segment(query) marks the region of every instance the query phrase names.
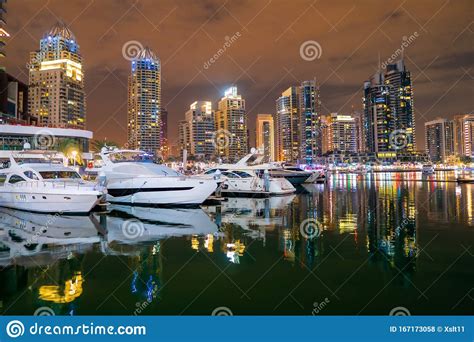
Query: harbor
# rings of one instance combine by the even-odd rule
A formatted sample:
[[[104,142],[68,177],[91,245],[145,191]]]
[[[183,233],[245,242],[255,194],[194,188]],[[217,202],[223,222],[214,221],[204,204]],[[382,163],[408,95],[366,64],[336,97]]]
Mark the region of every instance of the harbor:
[[[441,314],[449,311],[453,314],[469,314],[471,308],[468,298],[471,281],[469,245],[472,241],[473,213],[469,205],[474,195],[472,186],[445,182],[443,174],[430,183],[416,181],[405,173],[380,175],[379,179],[357,175],[331,176],[326,184],[300,186],[295,194],[265,198],[230,198],[220,204],[191,209],[138,207],[125,205],[109,205],[105,211],[78,216],[37,214],[6,208],[0,210],[0,297],[2,315],[26,315],[45,307],[60,315],[210,315],[215,308],[226,307],[236,315],[279,314],[310,315],[372,315],[387,314],[395,307],[404,306],[414,315]],[[451,292],[454,281],[457,291]],[[35,230],[43,225],[44,231]]]

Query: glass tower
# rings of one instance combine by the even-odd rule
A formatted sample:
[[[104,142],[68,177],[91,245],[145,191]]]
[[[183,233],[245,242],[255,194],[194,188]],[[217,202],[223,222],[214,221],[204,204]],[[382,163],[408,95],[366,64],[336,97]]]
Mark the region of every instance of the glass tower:
[[[39,124],[60,127],[78,128],[85,129],[86,111],[85,100],[83,63],[78,44],[74,35],[64,23],[59,22],[48,31],[40,41],[40,49],[30,54],[29,66],[29,90],[28,103],[30,114],[38,119]]]
[[[151,154],[158,155],[162,143],[161,119],[161,66],[159,58],[146,46],[131,63],[131,73],[128,84],[128,125],[127,129],[128,141],[128,145],[133,149],[139,149]]]

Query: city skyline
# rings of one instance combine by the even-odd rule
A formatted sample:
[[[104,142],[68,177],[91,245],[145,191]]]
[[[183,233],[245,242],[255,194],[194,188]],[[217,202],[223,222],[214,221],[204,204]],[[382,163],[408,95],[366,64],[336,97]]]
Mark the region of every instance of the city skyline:
[[[350,108],[361,111],[360,96],[362,82],[377,70],[377,65],[387,64],[386,58],[400,58],[398,51],[403,41],[407,46],[404,52],[407,67],[411,70],[416,101],[415,110],[418,135],[423,137],[424,121],[472,111],[469,101],[459,101],[449,94],[457,93],[456,98],[469,99],[468,94],[472,87],[467,83],[470,77],[469,17],[456,14],[456,4],[447,6],[442,2],[434,3],[428,14],[412,3],[370,10],[366,5],[340,5],[331,9],[320,3],[317,8],[310,2],[302,2],[307,9],[290,9],[283,3],[252,4],[244,8],[215,1],[206,6],[191,5],[198,15],[180,30],[173,31],[174,24],[182,24],[187,20],[180,3],[162,2],[159,18],[152,15],[148,21],[142,16],[153,12],[153,3],[147,2],[115,4],[107,10],[101,24],[87,25],[106,3],[85,5],[74,1],[62,7],[53,2],[26,8],[22,2],[9,2],[8,27],[11,36],[7,42],[5,64],[9,72],[25,82],[24,62],[35,47],[32,38],[38,39],[59,17],[69,24],[81,45],[81,52],[85,59],[86,86],[88,119],[87,128],[93,130],[97,139],[105,138],[125,144],[126,105],[126,66],[130,62],[121,57],[122,47],[127,41],[136,40],[151,47],[163,61],[163,104],[168,110],[169,132],[177,132],[177,124],[190,104],[198,98],[206,98],[215,103],[229,85],[236,84],[247,101],[249,132],[255,132],[256,113],[273,113],[275,99],[286,88],[303,80],[315,77],[321,81],[322,114],[333,112],[348,113]],[[319,42],[321,49],[319,58],[309,61],[302,59],[299,52],[300,44],[312,39]],[[229,39],[232,44],[220,58],[203,68],[207,56],[212,57],[228,37],[234,37],[234,32],[239,32],[238,39]],[[373,25],[361,26],[357,36],[348,29],[358,21],[357,12],[371,14]],[[273,15],[288,12],[287,20],[274,24],[275,33],[264,31],[259,24],[266,23]],[[125,24],[114,24],[121,15],[132,22],[142,21],[141,25],[134,25],[130,32],[124,32]],[[264,36],[271,38],[265,51],[256,43]],[[209,40],[204,48],[195,49],[198,38]],[[286,45],[285,52],[276,55],[271,53],[282,44]],[[310,22],[313,15],[326,17],[327,21]],[[423,150],[424,139],[417,139],[417,150]],[[299,14],[304,24],[291,24]],[[456,55],[442,46],[456,46]],[[156,25],[158,34],[149,33],[151,25]],[[176,143],[177,134],[171,134],[170,143]],[[343,38],[346,42],[353,40],[353,44],[339,44]],[[299,30],[300,25],[306,25],[307,31]],[[437,35],[436,43],[429,37]],[[417,31],[416,39],[409,39]],[[251,133],[251,146],[255,143]],[[401,22],[405,25],[390,25]]]

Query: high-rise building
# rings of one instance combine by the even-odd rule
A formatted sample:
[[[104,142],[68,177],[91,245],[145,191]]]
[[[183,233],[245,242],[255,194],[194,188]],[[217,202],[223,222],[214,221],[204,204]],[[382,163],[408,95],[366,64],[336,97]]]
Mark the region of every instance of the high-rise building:
[[[256,131],[256,146],[258,149],[262,149],[266,161],[275,161],[275,141],[274,122],[272,114],[257,114]]]
[[[378,153],[378,157],[393,155],[395,151],[408,152],[415,152],[416,148],[415,121],[415,117],[413,107],[413,92],[410,73],[405,67],[403,59],[393,64],[387,65],[386,71],[380,71],[373,75],[370,80],[364,83],[364,113],[363,122],[365,145],[366,152]]]
[[[299,103],[300,99],[300,87],[292,86],[283,92],[280,97],[276,101],[276,122],[275,126],[276,130],[276,145],[277,161],[295,162],[298,160],[300,153],[300,135],[301,131],[300,124],[300,107]]]
[[[134,149],[139,149],[156,155],[160,149],[162,140],[161,121],[161,66],[159,58],[147,46],[138,53],[136,58],[131,61],[131,72],[128,83],[128,125],[127,130],[129,146]]]
[[[456,155],[461,156],[474,158],[474,114],[459,114],[454,116],[454,146]]]
[[[38,119],[39,124],[83,129],[85,128],[86,113],[84,83],[84,71],[79,46],[74,35],[64,23],[56,23],[43,37],[40,41],[40,49],[30,54],[29,66],[29,82],[28,105],[30,114]]]
[[[190,142],[191,140],[190,127],[189,123],[185,120],[180,120],[178,123],[178,138],[179,154],[182,158],[184,150],[186,150],[188,154],[191,148]]]
[[[450,120],[440,118],[440,119],[433,120],[425,123],[426,151],[430,158],[434,162],[445,162],[447,157],[454,155],[455,152],[454,147],[454,122]]]
[[[376,72],[370,79],[364,83],[364,96],[363,100],[364,114],[363,121],[365,142],[367,152],[378,153],[383,154],[393,150],[390,141],[390,135],[395,129],[395,123],[393,115],[393,109],[392,98],[390,90],[391,86],[384,84],[384,78],[382,72]]]
[[[403,59],[402,59],[393,64],[388,64],[384,76],[385,84],[390,86],[391,99],[394,111],[393,115],[395,123],[395,130],[404,135],[404,142],[396,148],[409,152],[414,152],[416,148],[415,121],[415,117],[413,109],[413,93],[411,81],[411,74],[406,68]]]
[[[248,153],[248,142],[247,115],[245,107],[245,100],[238,93],[236,85],[226,90],[224,95],[218,103],[218,108],[215,114],[216,134],[217,144],[215,144],[217,148],[217,154],[219,158],[225,157],[229,161],[236,161],[240,159]]]
[[[7,0],[0,0],[0,58],[5,57],[5,53],[4,50],[6,43],[6,39],[10,36],[6,29],[6,22],[5,17],[4,17],[7,11],[6,8],[6,4]],[[0,67],[4,67],[1,64]]]
[[[357,152],[357,128],[356,119],[350,115],[343,115],[336,113],[332,113],[321,118],[322,124],[322,139],[323,153],[330,152],[353,153]]]
[[[301,129],[300,147],[301,153],[300,158],[303,163],[310,164],[314,163],[317,157],[322,154],[322,139],[320,111],[320,92],[315,80],[311,80],[309,81],[303,81],[300,88],[300,121]]]
[[[0,117],[3,123],[8,122],[16,122],[29,123],[28,106],[28,86],[3,70],[0,69]]]
[[[189,128],[189,146],[190,150],[188,152],[196,157],[209,160],[211,158],[215,155],[215,150],[213,137],[215,133],[215,128],[214,113],[212,107],[212,102],[208,101],[196,101],[191,104],[189,109],[185,114],[185,120]]]

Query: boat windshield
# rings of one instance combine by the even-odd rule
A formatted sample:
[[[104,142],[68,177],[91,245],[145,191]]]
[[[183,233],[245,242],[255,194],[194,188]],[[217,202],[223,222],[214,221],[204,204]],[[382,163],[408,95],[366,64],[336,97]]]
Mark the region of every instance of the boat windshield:
[[[73,171],[41,171],[39,172],[43,179],[81,179],[81,177],[77,172]]]
[[[118,152],[110,154],[109,158],[113,163],[130,162],[134,162],[153,163],[153,156],[149,154],[138,152]]]

